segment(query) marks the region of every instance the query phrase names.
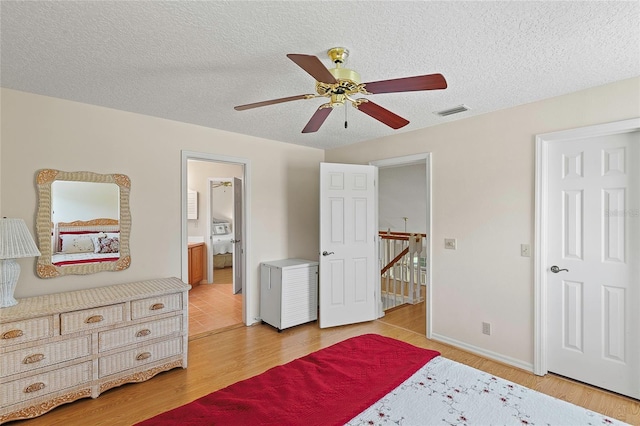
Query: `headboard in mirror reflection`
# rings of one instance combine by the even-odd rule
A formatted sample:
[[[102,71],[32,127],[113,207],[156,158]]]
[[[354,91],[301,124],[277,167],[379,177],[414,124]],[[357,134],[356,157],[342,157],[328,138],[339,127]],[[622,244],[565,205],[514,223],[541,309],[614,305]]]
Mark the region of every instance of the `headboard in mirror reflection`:
[[[131,183],[127,175],[119,174],[100,174],[86,171],[68,172],[51,169],[44,169],[37,172],[36,180],[38,191],[38,208],[36,222],[36,230],[41,254],[37,262],[37,275],[42,278],[52,278],[64,275],[79,274],[83,275],[106,271],[120,271],[129,267],[131,260],[129,248],[129,239],[131,227],[131,218],[129,206],[129,198]]]

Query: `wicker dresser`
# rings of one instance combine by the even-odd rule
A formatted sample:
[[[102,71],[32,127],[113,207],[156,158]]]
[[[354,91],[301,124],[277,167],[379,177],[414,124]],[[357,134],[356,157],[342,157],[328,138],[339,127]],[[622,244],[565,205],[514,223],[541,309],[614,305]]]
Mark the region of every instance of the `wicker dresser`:
[[[0,423],[38,416],[59,405],[86,397],[96,397],[105,390],[130,382],[144,381],[163,371],[178,367],[187,368],[188,326],[188,295],[189,285],[176,278],[166,278],[21,299],[16,306],[0,309]]]

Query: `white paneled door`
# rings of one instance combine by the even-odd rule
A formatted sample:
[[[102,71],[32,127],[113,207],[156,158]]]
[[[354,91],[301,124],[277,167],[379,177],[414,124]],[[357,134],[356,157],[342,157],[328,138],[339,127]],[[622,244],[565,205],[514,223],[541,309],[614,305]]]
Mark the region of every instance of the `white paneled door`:
[[[319,323],[321,328],[368,321],[375,319],[378,305],[380,276],[377,261],[377,190],[375,184],[377,177],[377,166],[328,163],[320,163],[320,239],[319,302],[320,306]]]
[[[640,398],[640,131],[553,142],[548,147],[548,211],[546,272],[547,276],[547,366],[549,371],[636,398]]]

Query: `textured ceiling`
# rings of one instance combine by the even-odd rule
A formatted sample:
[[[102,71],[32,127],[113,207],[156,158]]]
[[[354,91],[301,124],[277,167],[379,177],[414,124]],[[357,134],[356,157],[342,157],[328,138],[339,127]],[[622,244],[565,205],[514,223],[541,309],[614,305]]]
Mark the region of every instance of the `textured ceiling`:
[[[640,75],[640,1],[629,2],[413,1],[198,1],[163,2],[159,1],[0,1],[1,83],[3,87],[154,116],[311,147],[330,148],[427,127]],[[395,131],[351,107],[336,109],[316,134],[300,134],[303,127],[324,99],[301,100],[238,112],[232,108],[237,105],[314,92],[314,79],[285,56],[289,53],[317,55],[328,68],[332,66],[326,54],[327,48],[344,45],[351,52],[345,67],[359,71],[364,82],[441,72],[449,82],[446,90],[371,95],[369,99],[411,121],[408,126]],[[434,115],[434,111],[467,104],[472,110],[445,118]],[[344,128],[345,110],[349,126]]]

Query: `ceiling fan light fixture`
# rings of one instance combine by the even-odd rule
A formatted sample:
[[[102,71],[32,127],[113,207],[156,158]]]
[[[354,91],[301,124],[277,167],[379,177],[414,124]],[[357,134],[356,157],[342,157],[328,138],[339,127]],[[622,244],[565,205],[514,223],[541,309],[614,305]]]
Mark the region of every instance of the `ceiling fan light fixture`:
[[[468,111],[470,108],[466,105],[462,104],[448,109],[432,112],[435,114],[442,117],[448,116]]]

